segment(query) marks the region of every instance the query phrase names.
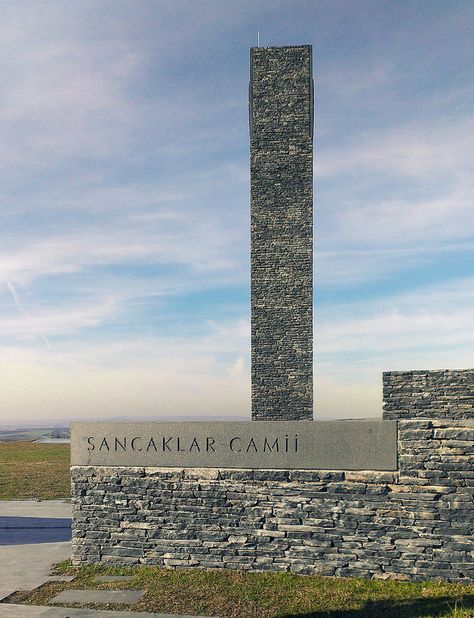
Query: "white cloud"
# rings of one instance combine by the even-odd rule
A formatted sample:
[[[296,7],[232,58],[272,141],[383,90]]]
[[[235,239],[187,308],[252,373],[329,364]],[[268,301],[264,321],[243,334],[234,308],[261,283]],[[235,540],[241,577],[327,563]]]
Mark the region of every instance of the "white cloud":
[[[422,287],[413,292],[387,296],[376,300],[364,300],[362,296],[358,301],[319,309],[315,307],[315,416],[320,418],[333,417],[342,418],[376,416],[381,416],[382,404],[382,372],[389,370],[464,368],[474,367],[474,279],[468,278],[442,284]]]
[[[317,218],[316,237],[317,241],[316,268],[320,282],[334,286],[377,278],[386,280],[392,272],[423,267],[434,262],[444,253],[472,253],[472,230],[474,226],[472,167],[472,152],[474,148],[474,116],[439,119],[427,118],[417,125],[400,125],[387,131],[382,129],[360,139],[360,144],[339,144],[335,149],[321,152],[315,158]]]
[[[0,276],[18,282],[27,283],[44,276],[78,272],[85,269],[113,264],[132,264],[137,263],[177,265],[181,264],[196,272],[241,271],[241,265],[235,258],[235,245],[241,242],[242,229],[227,227],[224,221],[206,217],[199,213],[192,214],[187,210],[181,214],[167,211],[153,214],[152,226],[147,212],[142,219],[139,214],[132,214],[129,221],[127,214],[122,220],[109,223],[105,221],[100,227],[92,228],[81,224],[80,230],[50,236],[32,242],[30,238],[18,239],[18,245],[0,255]]]
[[[232,364],[228,369],[227,371],[228,375],[233,376],[239,375],[242,374],[245,366],[245,360],[243,356],[239,356]]]
[[[337,365],[338,354],[343,358],[348,354],[355,355],[357,362],[370,367],[377,365],[386,370],[389,363],[406,366],[416,362],[432,367],[440,367],[444,361],[451,366],[457,366],[457,358],[462,359],[470,365],[474,365],[474,356],[472,352],[474,341],[474,279],[467,278],[444,284],[438,284],[420,288],[413,292],[387,296],[382,299],[357,301],[348,304],[333,305],[330,310],[320,313],[316,339],[316,351],[330,364]]]
[[[320,286],[336,289],[349,286],[354,287],[361,286],[361,294],[363,298],[363,284],[368,281],[385,280],[393,273],[403,270],[407,271],[428,266],[437,260],[451,258],[457,255],[469,255],[474,249],[474,243],[464,242],[446,242],[437,244],[421,243],[416,246],[390,247],[383,249],[376,247],[367,249],[325,250],[317,251],[314,258],[315,266],[315,280],[316,290]]]
[[[120,415],[181,415],[201,417],[211,414],[226,416],[249,413],[249,360],[250,340],[248,319],[239,319],[230,323],[209,322],[207,333],[198,337],[176,337],[118,338],[99,341],[88,338],[53,343],[52,350],[40,352],[30,348],[0,348],[1,376],[0,400],[6,419],[27,405],[33,417],[39,418],[41,410],[47,410],[47,418],[70,417],[88,417]],[[325,311],[316,309],[315,378],[315,417],[320,418],[339,418],[381,416],[381,374],[382,370],[473,366],[474,287],[472,278],[452,283],[421,288],[413,293],[331,307]],[[100,313],[70,316],[72,320],[101,320]],[[56,320],[56,329],[68,329],[67,316]],[[38,328],[55,330],[52,322],[37,322]],[[11,322],[6,324],[4,335],[16,325]],[[22,326],[18,319],[16,327]]]
[[[84,329],[96,327],[112,317],[117,309],[114,302],[104,300],[103,302],[95,306],[89,306],[83,309],[76,307],[67,308],[57,311],[40,312],[27,314],[11,317],[1,316],[0,321],[0,337],[16,337],[20,340],[35,338],[36,336],[49,337],[68,334],[75,334]]]
[[[5,77],[0,96],[0,116],[3,146],[0,150],[0,171],[5,174],[5,181],[25,180],[37,175],[49,175],[49,185],[61,184],[61,177],[74,185],[76,176],[86,167],[91,178],[102,179],[109,160],[113,156],[120,165],[133,164],[133,160],[153,161],[202,154],[203,149],[215,150],[240,134],[235,112],[242,104],[225,91],[218,97],[212,97],[213,82],[210,78],[173,80],[173,71],[183,71],[192,37],[200,36],[226,13],[217,4],[212,8],[161,3],[157,13],[157,6],[121,3],[117,6],[77,5],[72,7],[54,1],[33,6],[20,3],[7,3],[2,13],[2,38],[0,42],[0,73]],[[208,139],[212,125],[212,140]]]

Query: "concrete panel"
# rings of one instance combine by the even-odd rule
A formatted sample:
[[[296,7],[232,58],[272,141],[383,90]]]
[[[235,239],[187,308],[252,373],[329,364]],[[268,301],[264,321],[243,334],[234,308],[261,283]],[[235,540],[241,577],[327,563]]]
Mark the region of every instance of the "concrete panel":
[[[68,608],[66,613],[68,618],[207,618],[204,616],[185,616],[183,615],[141,612],[133,612],[129,610],[124,611],[102,610],[97,610],[81,608]],[[60,607],[38,606],[32,606],[9,604],[1,604],[1,618],[65,618],[65,608]]]
[[[272,469],[397,470],[397,421],[275,421],[217,422],[73,423],[71,430],[71,466],[174,467],[190,467]]]
[[[54,604],[59,603],[65,604],[68,603],[77,603],[90,604],[94,603],[101,604],[123,604],[132,605],[141,599],[144,595],[144,591],[130,590],[94,590],[88,589],[82,590],[78,589],[64,590],[49,601]]]

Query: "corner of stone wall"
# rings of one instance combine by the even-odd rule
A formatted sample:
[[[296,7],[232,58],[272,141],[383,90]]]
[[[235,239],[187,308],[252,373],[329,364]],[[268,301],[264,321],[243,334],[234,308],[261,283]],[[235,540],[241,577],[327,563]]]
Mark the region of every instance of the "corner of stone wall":
[[[447,369],[439,370],[391,371],[383,373],[383,418],[387,420],[415,419],[422,418],[459,420],[474,419],[474,369],[468,369],[456,370]]]
[[[398,421],[398,444],[399,482],[391,488],[404,523],[412,528],[411,538],[395,540],[396,546],[409,554],[419,553],[410,572],[417,579],[417,572],[430,577],[440,577],[457,581],[474,580],[473,506],[474,496],[474,369],[459,370],[428,370],[383,372],[383,419]]]

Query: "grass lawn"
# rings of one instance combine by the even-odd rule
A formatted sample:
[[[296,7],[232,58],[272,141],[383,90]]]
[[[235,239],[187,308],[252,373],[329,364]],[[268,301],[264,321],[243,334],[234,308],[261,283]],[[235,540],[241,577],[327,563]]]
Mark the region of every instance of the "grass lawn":
[[[69,444],[43,444],[19,441],[0,443],[0,500],[27,499],[44,499],[66,498],[70,497]]]
[[[439,581],[418,583],[378,581],[294,575],[287,573],[255,573],[231,571],[206,571],[194,569],[173,570],[151,567],[106,568],[96,567],[72,568],[68,561],[58,566],[58,573],[76,575],[76,579],[70,583],[59,582],[49,583],[31,593],[17,593],[10,601],[42,605],[61,590],[75,588],[114,589],[137,589],[146,591],[143,599],[128,609],[138,611],[215,616],[222,618],[364,618],[368,617],[405,618],[474,617],[474,586],[444,583]],[[99,574],[134,575],[134,580],[130,582],[98,583],[93,578]],[[117,605],[106,609],[127,609]]]

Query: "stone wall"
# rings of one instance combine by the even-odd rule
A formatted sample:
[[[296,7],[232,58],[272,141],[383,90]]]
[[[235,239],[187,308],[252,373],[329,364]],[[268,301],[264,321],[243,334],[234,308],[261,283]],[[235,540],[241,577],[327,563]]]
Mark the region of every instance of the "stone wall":
[[[311,46],[256,48],[251,49],[250,105],[251,241],[252,419],[257,420],[292,420],[311,419],[313,414],[312,355],[312,248],[313,228],[312,179],[313,167]]]
[[[463,370],[452,370],[387,372],[383,373],[383,390],[384,408],[383,417],[388,420],[418,418],[440,418],[461,419],[474,418],[474,368]]]
[[[371,471],[360,472],[304,470],[273,470],[126,468],[72,467],[73,511],[73,560],[75,564],[97,563],[116,564],[153,564],[174,567],[234,568],[377,578],[420,579],[440,577],[455,581],[474,581],[474,510],[474,421],[419,419],[399,421],[399,471],[394,473]]]

